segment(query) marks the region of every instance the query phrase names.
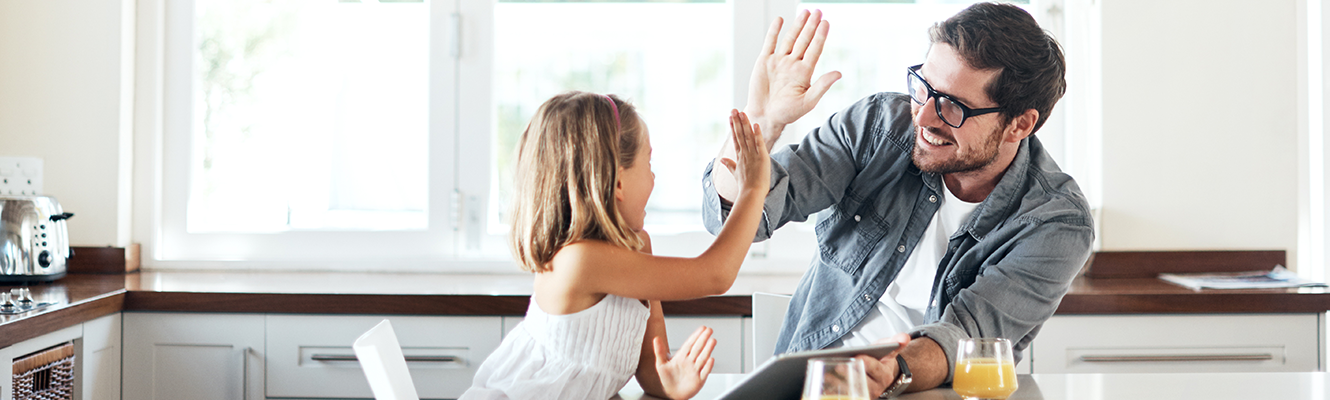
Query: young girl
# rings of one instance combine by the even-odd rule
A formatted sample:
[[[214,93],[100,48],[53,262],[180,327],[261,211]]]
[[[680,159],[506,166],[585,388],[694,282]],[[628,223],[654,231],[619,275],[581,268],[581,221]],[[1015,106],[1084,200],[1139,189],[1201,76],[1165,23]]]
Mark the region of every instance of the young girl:
[[[731,286],[754,237],[769,184],[770,162],[760,132],[742,113],[731,111],[730,123],[738,160],[721,160],[739,179],[743,188],[724,228],[710,247],[696,258],[651,256],[650,238],[643,230],[646,203],[655,183],[650,163],[651,149],[647,129],[630,104],[611,96],[571,91],[551,98],[541,106],[521,137],[519,146],[512,244],[523,269],[535,273],[534,293],[525,318],[479,368],[472,386],[460,399],[607,399],[616,394],[634,374],[645,393],[664,398],[691,398],[702,387],[715,361],[709,356],[716,343],[707,327],[698,328],[671,359],[659,301],[723,294]]]

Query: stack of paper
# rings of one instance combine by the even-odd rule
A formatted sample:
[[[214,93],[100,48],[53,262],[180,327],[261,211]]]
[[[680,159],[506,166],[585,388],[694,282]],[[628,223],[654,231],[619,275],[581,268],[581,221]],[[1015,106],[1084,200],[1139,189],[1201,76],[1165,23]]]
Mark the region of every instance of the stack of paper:
[[[1312,281],[1298,276],[1280,265],[1269,271],[1256,271],[1232,273],[1203,273],[1181,274],[1161,273],[1159,278],[1168,282],[1196,290],[1205,289],[1253,289],[1276,288],[1305,287],[1326,287],[1325,283]]]

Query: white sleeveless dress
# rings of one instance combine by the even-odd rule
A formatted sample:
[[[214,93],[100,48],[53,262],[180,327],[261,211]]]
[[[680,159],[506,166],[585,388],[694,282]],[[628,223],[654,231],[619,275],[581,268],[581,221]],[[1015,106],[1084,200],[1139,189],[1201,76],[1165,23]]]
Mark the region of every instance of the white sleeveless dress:
[[[650,310],[638,300],[606,295],[600,302],[585,310],[566,315],[551,315],[543,312],[532,297],[525,319],[507,335],[498,348],[480,366],[470,388],[458,400],[499,399],[529,400],[558,399],[607,399],[615,395],[636,371]]]

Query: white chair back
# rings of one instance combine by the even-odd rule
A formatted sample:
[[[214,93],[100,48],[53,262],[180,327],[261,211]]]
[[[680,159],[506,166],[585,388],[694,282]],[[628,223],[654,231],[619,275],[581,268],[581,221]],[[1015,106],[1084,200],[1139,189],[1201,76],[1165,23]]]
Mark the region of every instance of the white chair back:
[[[357,339],[353,345],[354,352],[367,378],[374,396],[376,400],[419,400],[400,345],[389,321],[385,319]]]
[[[752,340],[753,346],[752,351],[754,368],[761,365],[774,355],[775,346],[790,301],[792,296],[758,292],[752,294],[752,303],[753,327]]]

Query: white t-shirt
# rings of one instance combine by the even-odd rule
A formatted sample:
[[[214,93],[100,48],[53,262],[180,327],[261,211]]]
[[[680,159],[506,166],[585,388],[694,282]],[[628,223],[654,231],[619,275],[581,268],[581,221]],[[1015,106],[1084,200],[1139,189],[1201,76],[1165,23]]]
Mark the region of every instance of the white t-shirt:
[[[942,259],[946,253],[950,236],[958,230],[980,203],[970,203],[962,201],[953,195],[943,182],[942,186],[943,198],[939,210],[934,215],[920,240],[895,279],[889,285],[878,301],[875,308],[853,329],[841,339],[841,346],[867,346],[880,339],[911,330],[915,326],[922,325],[937,270]]]

